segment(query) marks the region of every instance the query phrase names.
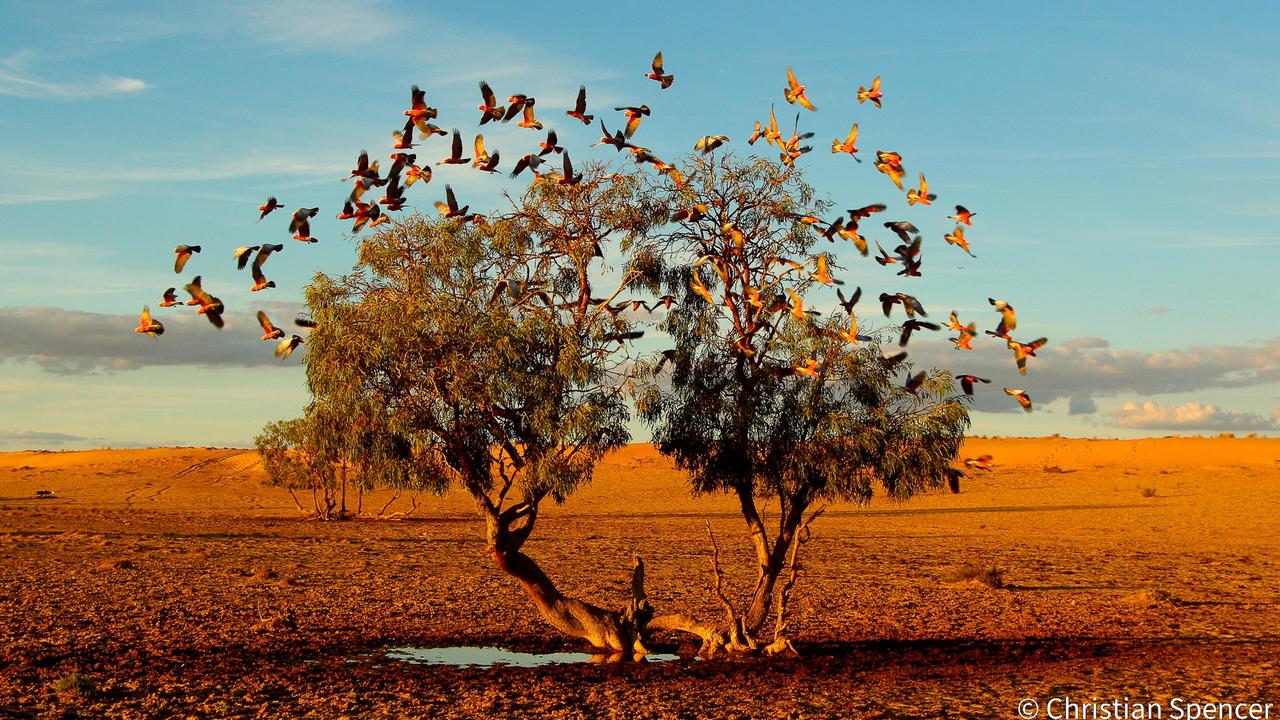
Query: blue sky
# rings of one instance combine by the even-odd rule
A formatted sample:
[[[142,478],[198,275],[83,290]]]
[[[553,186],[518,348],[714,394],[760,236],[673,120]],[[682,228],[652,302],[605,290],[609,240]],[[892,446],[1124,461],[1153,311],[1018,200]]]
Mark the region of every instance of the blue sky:
[[[926,232],[926,277],[906,283],[842,247],[843,276],[870,292],[910,290],[937,316],[953,308],[986,327],[995,321],[985,298],[1006,297],[1017,306],[1024,334],[1052,339],[1025,379],[1015,376],[1007,350],[987,342],[961,363],[945,343],[922,344],[917,358],[993,374],[997,384],[974,412],[974,433],[1130,436],[1228,431],[1276,433],[1280,415],[1280,293],[1276,281],[1280,256],[1280,53],[1274,41],[1280,10],[1263,4],[1093,3],[1070,8],[1031,3],[850,5],[709,3],[679,17],[623,6],[485,3],[473,16],[457,3],[293,2],[21,4],[6,8],[0,49],[0,449],[142,444],[244,444],[266,420],[295,415],[307,397],[298,363],[279,364],[253,333],[252,312],[262,306],[283,324],[315,271],[343,272],[354,259],[345,224],[333,219],[348,188],[340,183],[361,147],[384,156],[413,82],[425,87],[444,127],[475,133],[476,81],[487,79],[501,96],[527,92],[576,158],[609,157],[609,149],[587,149],[599,136],[561,115],[583,82],[593,111],[619,126],[612,105],[649,103],[654,111],[636,137],[664,158],[679,156],[702,134],[726,133],[741,153],[752,124],[777,103],[780,119],[795,115],[781,98],[785,68],[793,67],[820,111],[802,116],[802,129],[816,130],[815,152],[801,160],[813,182],[843,208],[884,200]],[[138,309],[198,271],[231,309],[226,332],[166,313],[169,332],[157,344],[130,332]],[[935,208],[907,208],[881,175],[825,151],[856,120],[864,157],[889,148],[903,153],[910,176],[923,169],[940,198]],[[472,204],[491,202],[499,185],[468,168],[438,168],[433,183],[409,190],[410,202],[428,212],[448,181]],[[281,287],[255,298],[231,265],[230,248],[268,241],[287,244],[266,268]],[[283,214],[256,225],[256,205],[271,193],[290,207],[320,205],[314,247],[288,241]],[[975,210],[972,261],[940,240],[955,202]],[[533,143],[531,132],[508,126],[485,134],[508,166]],[[1003,384],[1024,387],[1043,402],[1030,417],[1013,411],[997,389]],[[642,77],[657,48],[678,80],[666,92]],[[856,105],[855,88],[883,76],[885,109]],[[181,277],[172,274],[172,248],[182,242],[206,247]],[[446,153],[437,138],[419,156],[432,161]]]

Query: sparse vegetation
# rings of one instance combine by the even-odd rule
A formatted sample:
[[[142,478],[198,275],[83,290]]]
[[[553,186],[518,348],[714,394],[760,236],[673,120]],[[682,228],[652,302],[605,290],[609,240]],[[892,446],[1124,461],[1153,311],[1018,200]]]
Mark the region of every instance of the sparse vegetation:
[[[995,589],[1001,589],[1006,587],[1004,576],[1004,570],[994,565],[990,565],[978,560],[970,560],[966,562],[949,576],[948,581],[954,583],[970,582],[979,584]]]
[[[72,671],[54,680],[51,687],[58,695],[68,699],[77,700],[90,700],[97,694],[98,683],[92,676],[76,671]]]
[[[1157,494],[1157,488],[1153,487],[1139,486],[1140,493],[1143,497],[1148,498],[1155,497]]]

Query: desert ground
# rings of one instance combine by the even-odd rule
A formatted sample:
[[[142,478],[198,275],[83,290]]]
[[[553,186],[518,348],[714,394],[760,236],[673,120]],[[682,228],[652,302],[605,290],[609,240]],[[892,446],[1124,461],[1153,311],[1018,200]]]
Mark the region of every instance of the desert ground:
[[[396,647],[493,646],[535,652],[581,650],[540,621],[516,584],[491,565],[470,502],[460,494],[421,498],[409,518],[324,523],[304,518],[285,491],[265,486],[254,452],[219,447],[0,453],[0,717],[247,717],[862,718],[1015,717],[1018,700],[1059,696],[1246,701],[1280,699],[1280,440],[1175,438],[1144,440],[978,439],[968,441],[962,455],[993,454],[996,468],[966,479],[960,493],[829,507],[805,549],[793,620],[803,658],[762,660],[713,660],[479,668],[406,664],[385,657]],[[614,608],[627,602],[632,554],[646,559],[650,602],[717,621],[704,520],[719,536],[731,592],[745,593],[752,578],[748,542],[733,502],[724,497],[690,497],[681,474],[648,446],[631,446],[607,458],[590,487],[544,513],[528,551],[568,593]],[[1004,588],[958,579],[966,562],[1002,568]],[[365,511],[378,511],[388,496],[381,492],[363,501]],[[691,654],[672,637],[662,651]],[[388,512],[409,509],[403,497]]]

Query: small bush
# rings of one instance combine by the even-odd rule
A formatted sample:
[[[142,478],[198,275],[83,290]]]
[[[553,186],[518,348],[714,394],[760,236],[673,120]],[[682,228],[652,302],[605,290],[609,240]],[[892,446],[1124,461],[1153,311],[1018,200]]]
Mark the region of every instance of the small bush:
[[[1004,570],[994,565],[987,565],[981,562],[969,560],[950,577],[951,582],[975,582],[994,589],[1005,588],[1005,583],[1003,576]]]
[[[1142,496],[1148,498],[1157,496],[1157,489],[1153,487],[1144,487],[1140,486],[1139,488]]]
[[[52,684],[54,691],[60,695],[86,699],[92,698],[97,690],[97,681],[90,676],[77,671],[73,671],[58,678]]]

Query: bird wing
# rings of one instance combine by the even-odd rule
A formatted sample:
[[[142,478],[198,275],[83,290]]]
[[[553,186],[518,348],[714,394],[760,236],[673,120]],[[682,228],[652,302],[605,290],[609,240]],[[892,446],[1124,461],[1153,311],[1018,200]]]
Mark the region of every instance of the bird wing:
[[[660,75],[664,73],[663,66],[663,55],[661,51],[658,51],[654,57],[652,64],[652,69],[654,73]]]

